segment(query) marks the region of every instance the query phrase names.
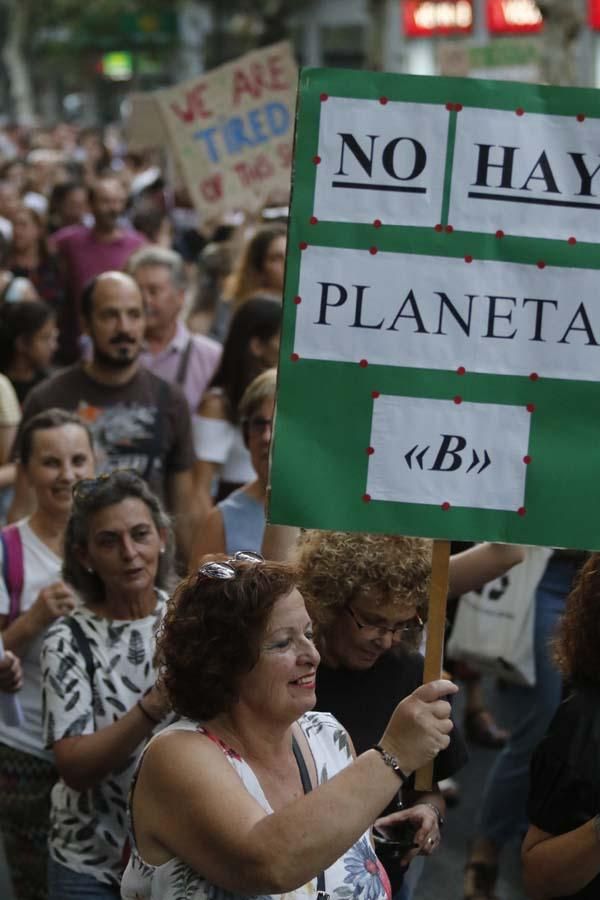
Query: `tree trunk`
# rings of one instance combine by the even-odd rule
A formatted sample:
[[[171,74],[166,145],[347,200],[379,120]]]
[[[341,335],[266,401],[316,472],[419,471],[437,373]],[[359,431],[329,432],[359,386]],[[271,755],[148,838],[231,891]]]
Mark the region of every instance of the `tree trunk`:
[[[577,84],[577,76],[575,54],[575,43],[585,20],[581,0],[538,0],[538,6],[544,17],[544,27],[540,63],[540,76],[542,81],[550,84],[567,86]]]
[[[35,113],[32,88],[29,70],[23,52],[23,44],[30,21],[31,5],[31,0],[4,0],[3,4],[6,8],[7,29],[4,43],[2,47],[2,58],[6,68],[10,85],[9,92],[13,107],[13,118],[19,125],[32,125],[35,119]]]

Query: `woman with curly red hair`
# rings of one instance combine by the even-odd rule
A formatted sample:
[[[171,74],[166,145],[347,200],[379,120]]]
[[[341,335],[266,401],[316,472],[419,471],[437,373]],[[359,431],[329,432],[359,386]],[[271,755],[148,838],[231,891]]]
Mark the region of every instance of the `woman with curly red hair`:
[[[600,554],[594,553],[581,569],[569,596],[554,645],[554,659],[565,681],[572,689],[570,696],[561,704],[544,739],[537,749],[532,760],[528,813],[530,825],[522,847],[523,875],[528,894],[533,900],[572,898],[579,900],[596,900],[600,894],[600,670],[598,652],[600,641]]]
[[[184,894],[190,900],[211,900],[288,894],[288,900],[311,900],[319,890],[333,897],[360,897],[364,900],[389,900],[389,882],[374,853],[369,826],[409,774],[449,744],[450,706],[439,697],[457,690],[448,680],[422,686],[394,710],[373,744],[354,761],[347,732],[330,714],[310,712],[315,704],[315,675],[319,660],[310,619],[291,566],[263,561],[254,554],[236,554],[232,559],[208,561],[178,587],[163,624],[158,649],[164,684],[179,719],[148,744],[131,791],[132,854],[122,882],[121,895],[126,900],[174,900]]]

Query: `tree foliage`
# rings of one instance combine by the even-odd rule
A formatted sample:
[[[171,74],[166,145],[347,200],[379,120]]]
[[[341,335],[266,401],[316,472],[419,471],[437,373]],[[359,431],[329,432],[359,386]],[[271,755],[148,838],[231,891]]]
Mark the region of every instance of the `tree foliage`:
[[[306,0],[97,0],[85,5],[76,0],[0,0],[0,34],[1,50],[9,88],[8,93],[13,113],[19,121],[26,122],[34,118],[35,72],[41,72],[45,81],[52,80],[53,73],[59,71],[62,78],[80,84],[89,73],[96,54],[114,50],[143,50],[157,46],[175,51],[178,41],[177,32],[155,34],[126,25],[133,16],[142,24],[154,15],[171,16],[185,6],[196,5],[211,12],[213,23],[212,35],[205,45],[208,55],[204,65],[211,67],[258,46],[264,46],[288,37],[289,17],[308,8]]]

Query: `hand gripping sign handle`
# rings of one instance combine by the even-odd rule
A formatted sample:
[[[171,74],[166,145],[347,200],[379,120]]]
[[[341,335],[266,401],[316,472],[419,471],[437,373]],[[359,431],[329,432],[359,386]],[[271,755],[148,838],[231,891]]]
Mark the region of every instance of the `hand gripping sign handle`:
[[[432,567],[430,586],[426,647],[423,682],[427,683],[440,678],[442,673],[447,598],[449,570],[450,542],[446,540],[433,540]],[[433,760],[415,773],[415,790],[420,791],[430,791],[432,787],[433,773]]]
[[[0,691],[0,717],[8,727],[18,727],[23,725],[24,719],[22,708],[20,702],[15,694]],[[1,636],[0,637],[0,662],[4,657],[4,648]]]

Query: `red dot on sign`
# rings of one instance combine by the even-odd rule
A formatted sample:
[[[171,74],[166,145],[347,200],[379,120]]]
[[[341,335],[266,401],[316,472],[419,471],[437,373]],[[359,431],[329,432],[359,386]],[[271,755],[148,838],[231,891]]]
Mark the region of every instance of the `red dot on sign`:
[[[373,399],[376,399],[380,397],[380,392],[378,391],[372,391],[371,395]]]
[[[311,225],[314,225],[318,223],[318,218],[315,216],[311,216],[309,221]]]
[[[458,375],[464,375],[466,372],[466,370],[464,366],[459,366],[456,371]]]
[[[500,239],[504,237],[504,231],[500,229],[498,230],[497,230],[495,234],[496,238]]]
[[[454,109],[454,104],[450,102],[447,102],[446,105],[446,109],[449,111],[453,111]]]
[[[365,359],[361,359],[359,362],[359,366],[362,368],[366,368],[368,365],[368,361]]]
[[[448,224],[448,225],[445,226],[445,231],[448,233],[452,233],[454,229],[453,230],[453,226]]]
[[[572,236],[568,238],[568,241],[567,241],[569,245],[575,245],[577,242],[576,238],[573,236]]]
[[[526,515],[526,508],[524,507],[520,507],[517,511],[518,515],[522,517]]]
[[[464,106],[460,103],[456,103],[458,104],[455,104],[455,111],[458,112],[462,111],[463,107]]]
[[[388,98],[384,96],[383,96],[379,98],[379,101],[381,105],[386,105],[388,102]]]
[[[324,102],[328,100],[328,96],[330,96],[326,93],[322,93],[321,92],[320,97],[321,102]]]
[[[531,463],[532,459],[533,458],[529,455],[527,455],[523,458],[523,462],[527,465],[528,465]]]
[[[371,501],[371,495],[367,493],[365,493],[362,498],[365,503],[367,503]]]
[[[373,455],[375,451],[373,447],[370,446],[366,448],[366,451],[367,455]]]
[[[464,258],[465,262],[470,264],[473,260],[473,257],[470,255],[466,255]]]
[[[441,509],[445,511],[449,510],[451,507],[450,503],[446,501],[441,504]]]
[[[372,255],[376,255],[378,251],[377,247],[373,246],[369,248],[369,253]]]
[[[302,302],[302,299],[299,295],[294,298],[294,302],[297,306],[298,305]]]
[[[440,224],[436,224],[434,228],[435,231],[438,232],[442,232],[443,230],[443,226]]]
[[[539,269],[543,269],[547,266],[546,265],[545,261],[541,260],[537,262],[537,266]]]
[[[540,378],[539,377],[538,373],[534,372],[532,372],[529,376],[530,380],[532,381],[536,381]]]
[[[379,219],[375,219],[373,223],[374,227],[376,228],[380,228],[382,224],[381,220]]]
[[[535,405],[530,403],[531,404],[527,404],[526,408],[529,413],[533,413],[535,410]]]
[[[516,109],[516,115],[519,116],[523,116],[524,114],[524,109],[520,107]]]
[[[321,158],[319,155],[315,155],[313,158],[313,162],[315,165],[319,165],[321,162]]]
[[[576,118],[578,122],[582,122],[585,121],[585,114],[581,113],[577,114]]]
[[[303,250],[307,249],[308,245],[309,244],[305,241],[303,241],[299,243],[299,249],[303,251]]]
[[[457,406],[458,405],[462,403],[462,397],[457,395],[457,396],[454,397],[454,402]]]
[[[291,354],[290,358],[292,362],[296,362],[300,359],[299,354],[298,354],[294,352],[294,353]]]

